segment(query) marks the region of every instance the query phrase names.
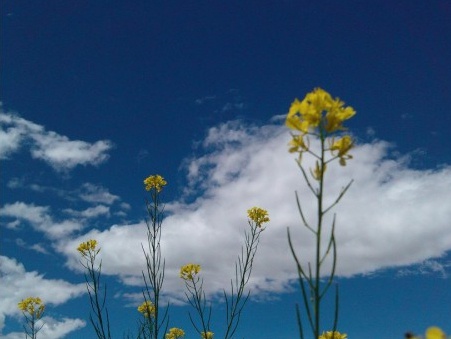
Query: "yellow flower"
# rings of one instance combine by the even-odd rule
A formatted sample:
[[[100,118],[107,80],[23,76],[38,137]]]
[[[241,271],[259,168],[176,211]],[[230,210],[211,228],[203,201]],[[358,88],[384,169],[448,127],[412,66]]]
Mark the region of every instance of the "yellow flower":
[[[206,332],[202,332],[201,334],[201,338],[204,339],[213,339],[214,333],[210,331]]]
[[[145,301],[137,308],[138,312],[142,313],[146,318],[148,318],[155,315],[155,307],[153,303],[149,301]]]
[[[440,328],[436,327],[429,327],[426,332],[426,339],[446,339],[446,335]]]
[[[317,162],[316,160],[316,165],[314,170],[313,171],[311,170],[312,175],[314,178],[314,179],[319,181],[320,180],[322,175],[326,170],[326,166],[324,163],[324,167],[321,167],[318,160]]]
[[[165,339],[176,339],[181,338],[185,336],[185,332],[181,329],[177,328],[171,328],[167,334],[165,335]]]
[[[262,224],[270,221],[267,211],[258,207],[253,207],[247,211],[249,219],[250,219],[255,222],[258,227],[261,227]]]
[[[337,98],[333,102],[331,107],[326,114],[326,123],[325,130],[329,133],[339,130],[344,130],[342,123],[346,120],[350,119],[352,117],[356,114],[355,110],[351,107],[343,107],[344,102]]]
[[[298,99],[295,99],[290,108],[286,120],[286,126],[291,129],[295,129],[304,133],[308,133],[310,129],[318,126],[322,119],[322,111],[329,111],[334,105],[334,101],[329,93],[320,88],[316,88],[311,92],[307,94],[301,103]]]
[[[293,134],[292,139],[289,143],[290,149],[289,147],[289,152],[291,153],[308,151],[309,147],[305,142],[304,139],[304,135],[294,135]]]
[[[344,102],[338,98],[334,99],[332,97],[328,92],[320,88],[315,88],[312,92],[308,93],[302,101],[300,101],[296,98],[290,107],[285,123],[288,128],[300,131],[304,134],[317,127],[321,124],[324,128],[326,132],[330,133],[335,131],[344,129],[342,125],[344,121],[349,119],[357,113],[351,106],[344,107]],[[323,116],[323,111],[325,114],[325,119]]]
[[[148,191],[154,189],[158,192],[160,192],[162,189],[167,183],[162,176],[158,175],[154,175],[147,177],[144,181],[145,189]]]
[[[201,266],[197,264],[189,264],[182,266],[180,270],[180,278],[181,278],[185,280],[193,280],[194,276],[200,272],[201,268]]]
[[[347,339],[347,334],[341,334],[340,332],[336,331],[326,331],[328,332],[323,332],[322,336],[321,334],[318,339]]]
[[[78,246],[77,250],[84,256],[85,256],[90,252],[94,252],[98,253],[100,250],[99,248],[96,252],[97,241],[92,239],[85,242],[83,242]]]
[[[39,297],[29,297],[25,299],[18,303],[18,307],[22,312],[27,313],[33,318],[36,319],[40,319],[45,309],[45,306],[42,301]]]
[[[352,138],[348,135],[346,135],[340,139],[336,141],[331,145],[330,149],[334,154],[334,151],[338,151],[337,155],[340,159],[340,164],[343,166],[347,165],[346,164],[346,159],[351,159],[352,157],[353,156],[347,154],[349,150],[354,146]]]

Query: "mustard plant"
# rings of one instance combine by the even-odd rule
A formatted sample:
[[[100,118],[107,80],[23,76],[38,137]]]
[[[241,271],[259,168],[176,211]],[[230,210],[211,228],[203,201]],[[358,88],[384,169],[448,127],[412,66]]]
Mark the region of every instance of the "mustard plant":
[[[223,289],[223,294],[226,306],[226,323],[224,339],[232,338],[238,327],[243,309],[248,300],[250,295],[250,291],[245,292],[245,288],[250,278],[261,234],[264,230],[263,224],[269,222],[269,217],[267,211],[258,207],[254,207],[248,210],[248,221],[250,228],[250,232],[245,231],[245,245],[242,249],[235,266],[235,279],[231,281],[231,286],[230,297]],[[189,312],[189,318],[196,331],[200,334],[201,338],[208,339],[213,339],[214,334],[211,330],[210,325],[212,308],[211,310],[211,305],[207,305],[207,301],[203,285],[203,279],[199,275],[201,269],[200,265],[191,263],[181,267],[180,276],[184,281],[187,289],[186,296],[189,303],[196,311],[199,319],[200,325],[197,324]]]
[[[103,288],[103,293],[99,292],[102,290],[101,283],[101,274],[102,260],[97,266],[96,258],[101,249],[97,245],[97,241],[92,239],[85,242],[82,242],[77,249],[83,258],[80,261],[82,265],[87,271],[85,274],[85,278],[87,290],[89,296],[91,308],[90,321],[99,339],[111,339],[110,323],[108,310],[106,306],[106,297],[107,289],[105,284]]]
[[[153,312],[146,312],[145,317],[148,326],[149,338],[158,339],[161,333],[161,337],[167,331],[168,325],[168,305],[162,314],[161,309],[160,300],[164,279],[165,261],[162,257],[161,250],[161,229],[163,218],[164,207],[160,201],[160,194],[164,187],[168,184],[161,175],[151,175],[144,180],[145,189],[150,193],[150,200],[146,200],[146,206],[148,217],[146,218],[147,234],[147,252],[142,244],[143,251],[146,261],[146,273],[142,272],[145,288],[143,291],[144,303],[148,303],[152,304]]]
[[[35,339],[37,338],[37,334],[42,328],[44,324],[38,325],[38,321],[42,318],[45,308],[45,305],[39,297],[29,297],[22,300],[18,303],[18,308],[23,314],[25,318],[25,325],[23,325],[24,330],[27,338]]]
[[[307,186],[315,198],[317,206],[316,225],[312,225],[304,213],[296,191],[296,200],[302,223],[315,237],[316,243],[313,263],[302,264],[296,253],[290,234],[289,228],[287,231],[290,250],[295,261],[301,289],[304,308],[314,338],[329,339],[343,339],[347,336],[336,331],[338,319],[339,301],[338,286],[336,286],[334,319],[332,331],[321,334],[321,304],[326,293],[333,284],[337,260],[337,248],[335,234],[335,223],[336,217],[334,213],[330,230],[324,230],[324,217],[342,198],[352,183],[352,180],[343,188],[333,203],[328,206],[324,206],[325,187],[325,174],[329,163],[338,159],[340,166],[346,166],[347,160],[353,159],[349,152],[354,145],[353,138],[349,134],[341,135],[345,129],[342,123],[355,115],[353,107],[344,107],[344,102],[337,98],[333,99],[329,93],[317,87],[301,101],[295,99],[290,108],[286,120],[286,126],[295,131],[289,144],[289,153],[297,153],[297,162]],[[315,166],[307,171],[302,164],[302,157],[305,153],[315,158]],[[304,327],[300,313],[300,305],[296,304],[296,315],[301,339],[304,339]],[[320,281],[325,273],[321,270],[326,259],[331,256],[331,269],[325,282]],[[319,154],[310,147],[310,137],[320,140]],[[328,231],[328,239],[323,249],[323,239],[325,231]]]

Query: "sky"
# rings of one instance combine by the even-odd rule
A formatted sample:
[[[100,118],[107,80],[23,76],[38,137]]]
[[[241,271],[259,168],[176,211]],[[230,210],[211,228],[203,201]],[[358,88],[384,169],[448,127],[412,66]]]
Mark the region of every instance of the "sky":
[[[294,261],[288,248],[287,227],[291,231],[297,252],[304,262],[313,261],[314,241],[302,225],[295,199],[296,191],[306,214],[313,217],[316,208],[293,155],[288,152],[289,132],[283,122],[292,101],[319,86],[353,107],[358,113],[346,124],[356,141],[348,166],[328,166],[325,201],[332,202],[343,187],[353,179],[351,188],[335,208],[338,255],[337,280],[340,292],[339,330],[352,338],[374,337],[380,339],[402,338],[406,330],[421,334],[432,324],[451,334],[451,94],[451,4],[448,0],[416,1],[186,1],[43,1],[3,0],[2,4],[0,142],[0,338],[22,338],[23,317],[16,304],[27,296],[39,296],[47,304],[41,338],[94,338],[94,331],[89,322],[89,302],[77,248],[80,242],[96,238],[101,248],[102,270],[115,339],[136,330],[145,262],[141,246],[146,243],[144,177],[159,173],[169,182],[161,194],[165,207],[161,245],[166,264],[164,297],[170,304],[170,326],[183,327],[189,339],[197,337],[190,324],[179,267],[190,262],[201,264],[205,287],[213,308],[213,332],[220,338],[223,330],[224,304],[219,296],[229,285],[248,225],[246,210],[256,205],[267,209],[271,220],[262,234],[249,286],[252,295],[244,311],[237,337],[266,339],[299,337],[294,313],[296,303],[302,303]],[[332,295],[325,300],[323,330],[331,329]],[[306,155],[302,162],[308,167],[314,164]]]

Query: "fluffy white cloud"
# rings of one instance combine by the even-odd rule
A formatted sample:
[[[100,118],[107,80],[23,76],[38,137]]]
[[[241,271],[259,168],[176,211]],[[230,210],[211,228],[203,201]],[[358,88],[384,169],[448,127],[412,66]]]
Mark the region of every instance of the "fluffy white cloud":
[[[62,304],[73,298],[79,297],[87,292],[84,284],[72,284],[66,281],[59,279],[46,279],[35,271],[27,272],[22,264],[11,258],[0,256],[0,284],[2,287],[0,290],[0,322],[0,334],[4,328],[6,316],[20,316],[21,314],[17,307],[18,302],[30,296],[38,296],[48,305],[57,305]],[[77,319],[65,319],[61,322],[50,318],[46,318],[47,325],[44,326],[42,335],[47,338],[59,338],[68,332],[84,326],[84,321]],[[8,338],[14,338],[14,333],[5,336]],[[48,333],[49,335],[43,335],[44,333]]]
[[[0,106],[0,159],[6,159],[13,153],[19,150],[23,144],[29,144],[32,157],[43,160],[58,171],[67,171],[79,165],[97,165],[102,163],[107,160],[109,156],[107,153],[112,147],[112,143],[107,140],[101,140],[93,143],[77,140],[70,140],[68,137],[60,135],[52,131],[46,131],[44,127],[15,115],[3,112],[3,110]]]
[[[58,339],[63,338],[70,333],[86,326],[86,322],[80,319],[63,318],[62,320],[58,320],[51,317],[42,317],[42,327],[38,333],[38,337],[49,339]],[[23,339],[24,332],[13,332],[1,336],[2,339]]]
[[[16,202],[11,204],[5,204],[0,210],[0,216],[12,218],[16,219],[8,224],[9,225],[14,224],[14,228],[18,227],[17,222],[22,220],[30,223],[34,229],[43,233],[50,238],[55,239],[65,237],[75,231],[80,230],[85,226],[80,220],[64,220],[59,222],[54,220],[50,214],[50,208],[47,206],[36,206],[33,204],[29,204],[22,202]]]
[[[179,297],[183,286],[178,277],[179,267],[189,262],[202,264],[206,288],[211,292],[218,292],[229,283],[234,274],[234,264],[243,242],[243,233],[247,226],[246,210],[255,205],[269,210],[271,221],[263,233],[250,284],[255,292],[277,292],[285,290],[295,275],[294,263],[288,248],[286,227],[290,227],[297,253],[303,262],[313,261],[314,245],[312,234],[302,226],[295,200],[295,190],[309,221],[315,222],[315,200],[305,183],[293,155],[286,152],[290,134],[281,126],[245,127],[235,122],[211,128],[203,144],[207,154],[186,161],[189,182],[187,194],[192,194],[189,199],[166,203],[166,211],[170,213],[163,222],[162,250],[166,260],[166,290]],[[339,258],[337,273],[342,277],[371,272],[388,267],[399,267],[421,262],[429,258],[438,258],[451,249],[450,217],[451,213],[451,167],[447,166],[432,170],[418,170],[409,168],[408,158],[391,157],[392,148],[387,142],[377,141],[372,143],[358,145],[352,152],[354,158],[345,168],[333,163],[328,166],[326,184],[326,205],[332,203],[345,185],[353,178],[354,183],[337,207],[326,217],[325,230],[329,229],[333,213],[337,213],[337,235]],[[120,274],[126,283],[137,284],[144,266],[144,259],[140,245],[146,241],[144,224],[116,225],[102,232],[94,230],[83,236],[61,244],[57,248],[68,256],[68,265],[78,268],[76,248],[79,242],[91,238],[97,239],[102,247],[103,271],[107,274]],[[302,162],[307,168],[313,166],[313,160],[306,155]],[[312,140],[311,147],[318,148],[318,143]]]

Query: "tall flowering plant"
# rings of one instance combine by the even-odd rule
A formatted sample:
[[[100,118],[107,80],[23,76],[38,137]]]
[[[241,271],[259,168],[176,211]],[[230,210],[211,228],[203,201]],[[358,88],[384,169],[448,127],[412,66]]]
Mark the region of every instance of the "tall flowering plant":
[[[147,234],[147,248],[142,247],[146,261],[146,267],[147,271],[142,273],[145,285],[145,288],[143,292],[144,302],[152,305],[152,312],[141,312],[144,316],[146,326],[141,328],[147,328],[148,332],[144,337],[159,339],[160,334],[166,332],[168,327],[168,306],[163,313],[160,304],[160,299],[164,278],[165,263],[161,253],[161,230],[164,206],[160,203],[160,195],[163,189],[167,184],[166,180],[160,175],[151,175],[144,180],[144,189],[150,193],[150,200],[146,200],[146,206],[148,217],[146,218]]]
[[[245,288],[250,278],[261,234],[264,230],[263,224],[270,221],[267,210],[257,207],[253,207],[247,211],[250,230],[245,232],[245,245],[235,265],[235,279],[231,281],[231,290],[229,296],[224,289],[223,293],[226,306],[226,325],[224,333],[224,339],[232,339],[237,329],[243,309],[250,295],[250,291],[245,292]],[[198,324],[189,313],[190,320],[193,326],[203,339],[213,339],[214,335],[210,328],[211,312],[211,306],[208,306],[203,286],[203,280],[199,275],[201,269],[200,265],[191,263],[181,267],[180,272],[180,277],[184,280],[187,291],[185,294],[190,305],[196,310],[199,319]]]
[[[326,293],[333,283],[337,259],[337,250],[335,234],[335,214],[330,229],[325,229],[324,220],[325,215],[339,202],[351,185],[352,180],[344,187],[331,205],[325,207],[324,202],[327,165],[332,162],[338,160],[341,166],[346,166],[347,161],[353,158],[349,152],[354,145],[353,137],[345,132],[344,122],[355,115],[354,109],[349,106],[345,107],[344,102],[337,98],[333,98],[329,93],[320,88],[316,88],[312,92],[308,93],[302,101],[295,99],[290,108],[286,118],[286,126],[293,131],[291,140],[289,144],[289,152],[298,154],[296,160],[305,181],[316,201],[317,209],[316,224],[311,223],[304,213],[297,193],[296,199],[302,223],[314,236],[316,241],[315,261],[313,263],[302,264],[296,252],[288,228],[288,238],[290,250],[295,261],[302,293],[304,309],[314,338],[342,339],[347,336],[336,331],[338,319],[338,287],[336,291],[333,331],[321,333],[321,304]],[[332,267],[325,282],[320,281],[323,275],[323,265],[326,259],[331,256]],[[302,163],[302,159],[305,154],[315,158],[315,165],[307,171]],[[299,305],[296,305],[296,311],[300,337],[304,339],[304,326],[300,313]],[[321,144],[318,152],[310,147],[310,138],[317,138]],[[323,247],[323,239],[327,231],[328,239]]]
[[[90,321],[94,328],[97,336],[100,339],[111,339],[110,323],[108,310],[106,307],[106,285],[101,285],[101,273],[102,261],[98,265],[96,262],[96,258],[101,249],[98,245],[96,240],[92,239],[80,244],[77,249],[82,258],[80,262],[87,271],[85,274],[86,285],[89,296],[91,307]],[[103,293],[100,292],[103,288]]]
[[[29,297],[22,300],[18,303],[18,307],[25,317],[25,321],[24,330],[27,338],[35,339],[37,338],[37,334],[42,328],[44,324],[37,324],[42,317],[45,309],[45,305],[39,297]]]

